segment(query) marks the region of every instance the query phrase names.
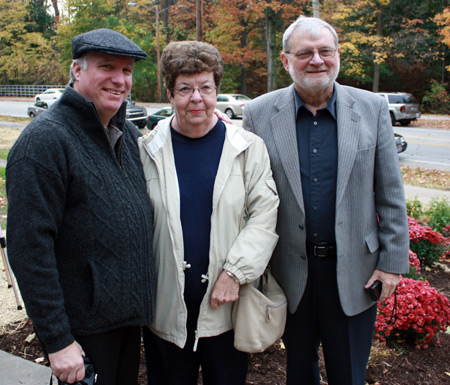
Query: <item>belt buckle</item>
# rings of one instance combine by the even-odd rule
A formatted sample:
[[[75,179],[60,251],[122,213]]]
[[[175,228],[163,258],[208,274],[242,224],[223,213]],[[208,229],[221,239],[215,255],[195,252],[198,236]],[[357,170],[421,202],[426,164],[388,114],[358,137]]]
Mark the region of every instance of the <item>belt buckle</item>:
[[[322,258],[327,256],[328,252],[328,246],[326,246],[314,245],[314,256],[320,257]]]

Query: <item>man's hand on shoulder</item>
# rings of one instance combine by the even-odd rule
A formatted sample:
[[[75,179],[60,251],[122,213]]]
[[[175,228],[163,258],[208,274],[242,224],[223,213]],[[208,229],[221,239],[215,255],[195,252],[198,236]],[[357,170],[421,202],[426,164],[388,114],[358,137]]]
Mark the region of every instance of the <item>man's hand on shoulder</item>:
[[[72,344],[59,351],[49,354],[49,360],[51,368],[55,376],[62,382],[74,383],[83,380],[85,376],[83,357],[85,354],[80,345],[75,340]]]
[[[218,118],[219,119],[224,122],[229,124],[233,124],[233,122],[232,120],[228,118],[228,116],[216,108],[214,111],[214,113]]]

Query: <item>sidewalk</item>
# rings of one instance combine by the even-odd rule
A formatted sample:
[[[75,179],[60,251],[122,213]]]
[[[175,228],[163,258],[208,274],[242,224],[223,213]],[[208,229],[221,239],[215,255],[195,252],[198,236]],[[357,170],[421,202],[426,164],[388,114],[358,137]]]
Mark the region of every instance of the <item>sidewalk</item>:
[[[439,190],[422,187],[408,185],[404,185],[406,200],[414,200],[416,196],[418,200],[424,205],[428,205],[433,198],[438,198],[439,200],[446,199],[450,202],[450,191]]]
[[[5,352],[0,349],[0,385],[48,385],[50,381],[51,372],[50,368],[24,359]]]

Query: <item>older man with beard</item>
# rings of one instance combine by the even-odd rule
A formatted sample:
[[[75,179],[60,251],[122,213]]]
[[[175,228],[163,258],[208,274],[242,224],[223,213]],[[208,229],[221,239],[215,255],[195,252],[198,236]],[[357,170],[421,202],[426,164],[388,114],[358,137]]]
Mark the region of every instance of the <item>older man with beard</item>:
[[[300,17],[284,32],[282,62],[295,83],[289,87],[263,95],[246,105],[243,126],[263,138],[268,149],[280,199],[277,232],[280,238],[271,260],[272,271],[285,290],[289,300],[289,312],[284,339],[287,349],[287,384],[319,384],[318,347],[322,343],[329,385],[365,384],[365,375],[377,309],[376,302],[366,290],[378,281],[382,286],[379,302],[394,293],[400,274],[408,272],[408,232],[405,201],[401,175],[387,105],[380,97],[370,92],[340,85],[335,81],[339,72],[340,54],[337,34],[331,25],[317,18]]]

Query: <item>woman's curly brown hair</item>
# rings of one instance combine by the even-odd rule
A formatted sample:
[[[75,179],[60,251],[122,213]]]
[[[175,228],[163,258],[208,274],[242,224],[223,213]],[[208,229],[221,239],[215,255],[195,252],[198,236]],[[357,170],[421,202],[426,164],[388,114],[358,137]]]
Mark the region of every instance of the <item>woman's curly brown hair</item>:
[[[215,86],[219,89],[223,73],[223,61],[217,49],[210,44],[196,41],[184,41],[180,42],[170,42],[163,51],[160,62],[160,66],[165,86],[173,95],[173,90],[178,75],[183,74],[196,74],[205,71],[213,73]]]

